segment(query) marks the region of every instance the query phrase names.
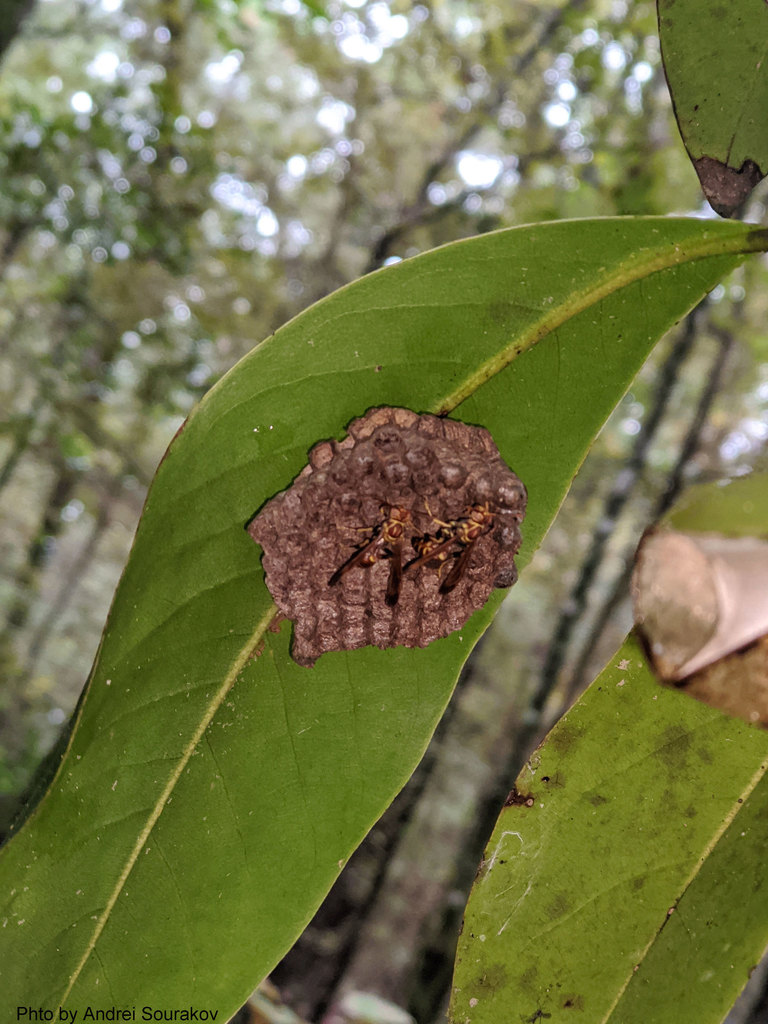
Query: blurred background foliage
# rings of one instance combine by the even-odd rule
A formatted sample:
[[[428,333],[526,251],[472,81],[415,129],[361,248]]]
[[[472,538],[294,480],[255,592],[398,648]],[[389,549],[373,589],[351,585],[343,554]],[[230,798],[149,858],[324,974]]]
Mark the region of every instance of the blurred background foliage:
[[[5,2],[0,46],[0,675],[0,830],[4,831],[16,800],[68,717],[86,678],[155,466],[192,404],[242,355],[308,304],[367,271],[454,239],[517,224],[574,216],[675,213],[711,216],[677,133],[661,66],[654,3],[622,0],[480,4],[456,0],[197,0],[41,0],[35,5]],[[461,907],[491,825],[527,751],[613,652],[628,627],[626,567],[639,534],[687,481],[740,475],[766,463],[768,368],[766,261],[754,259],[724,283],[661,344],[600,436],[548,538],[471,661],[455,699],[418,774],[356,855],[311,927],[273,977],[295,1010],[310,1019],[335,1019],[359,992],[373,993],[426,1022],[438,1018],[444,1004]],[[749,221],[765,222],[765,189],[760,187],[743,214]]]

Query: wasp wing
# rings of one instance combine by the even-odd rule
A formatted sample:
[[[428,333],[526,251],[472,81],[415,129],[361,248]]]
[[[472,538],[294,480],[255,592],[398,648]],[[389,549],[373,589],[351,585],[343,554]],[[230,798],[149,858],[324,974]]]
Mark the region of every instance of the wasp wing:
[[[353,553],[348,560],[341,565],[333,574],[328,581],[328,586],[333,586],[337,584],[347,572],[359,565],[366,567],[374,564],[379,558],[378,549],[381,545],[383,539],[379,536],[376,536],[362,547]]]
[[[463,546],[461,551],[450,571],[439,587],[439,591],[444,594],[450,592],[458,584],[464,573],[473,547],[474,541]]]
[[[402,543],[397,543],[390,546],[392,553],[390,559],[390,569],[385,599],[386,604],[391,607],[397,604],[402,577]]]
[[[433,547],[427,543],[422,548],[422,553],[418,554],[417,557],[406,564],[405,570],[416,568],[433,560],[438,558],[452,546],[458,542],[458,538],[452,535]]]

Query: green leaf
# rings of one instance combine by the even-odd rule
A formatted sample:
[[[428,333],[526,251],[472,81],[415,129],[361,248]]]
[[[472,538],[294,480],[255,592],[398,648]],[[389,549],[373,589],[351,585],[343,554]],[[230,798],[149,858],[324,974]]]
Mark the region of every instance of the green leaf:
[[[517,779],[518,794],[532,799],[503,809],[467,907],[454,980],[452,1020],[476,1023],[532,1019],[539,1010],[549,1021],[700,1024],[723,1019],[768,944],[768,865],[764,856],[768,835],[768,735],[657,683],[641,649],[631,637],[578,703],[553,730]],[[723,486],[694,487],[668,518],[680,530],[723,529],[733,535],[768,533],[766,478],[754,476]]]
[[[533,798],[534,805],[513,804],[500,815],[467,908],[457,961],[451,1020],[476,1023],[535,1019],[537,1011],[552,1022],[718,1022],[745,982],[768,937],[768,900],[764,852],[766,815],[768,794],[765,778],[768,736],[657,684],[639,648],[631,638],[531,759],[516,783],[519,794]],[[728,908],[736,889],[744,899]],[[746,923],[761,933],[743,936]]]
[[[753,473],[745,477],[716,484],[709,483],[691,486],[665,517],[665,523],[675,529],[693,532],[718,532],[731,537],[744,536],[758,537],[768,535],[768,474]]]
[[[660,38],[665,69],[680,132],[708,200],[718,213],[728,217],[737,209],[768,170],[768,137],[764,127],[768,110],[768,64],[765,59],[768,36],[768,7],[763,3],[734,3],[725,8],[692,0],[658,0]]]
[[[19,833],[0,854],[0,1018],[17,1006],[213,1006],[226,1018],[295,940],[354,848],[412,773],[448,700],[459,669],[502,597],[493,598],[461,631],[425,650],[364,650],[324,655],[310,671],[289,659],[289,628],[268,632],[274,607],[263,584],[258,551],[242,528],[261,503],[291,482],[316,440],[341,436],[348,421],[376,404],[406,405],[418,411],[457,409],[461,418],[486,425],[531,492],[523,561],[530,556],[548,526],[588,446],[657,338],[748,253],[766,248],[766,233],[742,225],[653,218],[559,223],[509,230],[446,246],[364,278],[314,305],[255,349],[206,395],[175,439],[157,473],[58,775]]]

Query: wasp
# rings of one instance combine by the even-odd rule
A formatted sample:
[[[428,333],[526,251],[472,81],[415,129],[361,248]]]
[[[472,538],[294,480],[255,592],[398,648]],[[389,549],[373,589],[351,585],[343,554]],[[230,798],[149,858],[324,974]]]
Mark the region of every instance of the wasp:
[[[387,606],[394,606],[398,601],[403,569],[402,560],[403,541],[406,529],[411,520],[411,511],[403,507],[383,505],[381,509],[384,520],[373,528],[373,536],[360,547],[333,573],[328,582],[329,587],[336,585],[346,573],[356,567],[367,568],[373,565],[379,560],[388,559],[391,564],[385,598]]]
[[[416,568],[422,564],[443,563],[452,555],[456,556],[455,562],[445,578],[440,584],[439,591],[444,594],[453,590],[463,576],[475,543],[492,525],[496,513],[486,504],[474,504],[467,509],[465,515],[456,520],[444,522],[434,517],[427,506],[428,512],[440,529],[433,535],[426,535],[414,544],[418,556],[406,565],[405,569]],[[452,550],[457,544],[459,550]]]
[[[412,545],[417,557],[405,565],[404,571],[414,566],[425,564],[432,568],[439,568],[441,572],[446,561],[458,552],[449,550],[456,540],[450,528],[450,523],[445,526],[441,526],[435,534],[431,535],[427,533],[422,536],[417,536],[412,539]]]

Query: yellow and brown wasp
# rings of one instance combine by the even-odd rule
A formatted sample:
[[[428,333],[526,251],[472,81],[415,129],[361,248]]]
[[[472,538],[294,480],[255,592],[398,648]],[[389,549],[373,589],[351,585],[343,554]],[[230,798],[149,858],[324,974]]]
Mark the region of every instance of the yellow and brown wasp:
[[[373,535],[360,547],[330,577],[328,585],[335,586],[347,572],[357,567],[368,568],[378,561],[386,559],[391,563],[385,598],[387,606],[394,606],[398,601],[403,569],[402,562],[402,554],[405,531],[411,520],[411,513],[409,509],[399,506],[384,505],[381,509],[384,520],[373,528]]]
[[[456,520],[444,522],[434,517],[427,506],[428,512],[440,529],[433,535],[428,534],[413,543],[418,556],[406,565],[405,569],[417,568],[421,565],[436,563],[441,566],[452,554],[457,556],[453,565],[447,575],[440,584],[439,591],[444,594],[453,590],[462,577],[468,563],[474,544],[492,525],[495,515],[487,502],[483,504],[475,504],[469,507],[465,515]],[[452,550],[458,544],[458,550]]]
[[[404,571],[414,566],[425,564],[431,568],[437,568],[442,571],[446,561],[455,553],[449,549],[457,542],[448,525],[440,527],[435,534],[426,534],[414,537],[412,541],[413,548],[416,553],[416,557],[404,566]]]

